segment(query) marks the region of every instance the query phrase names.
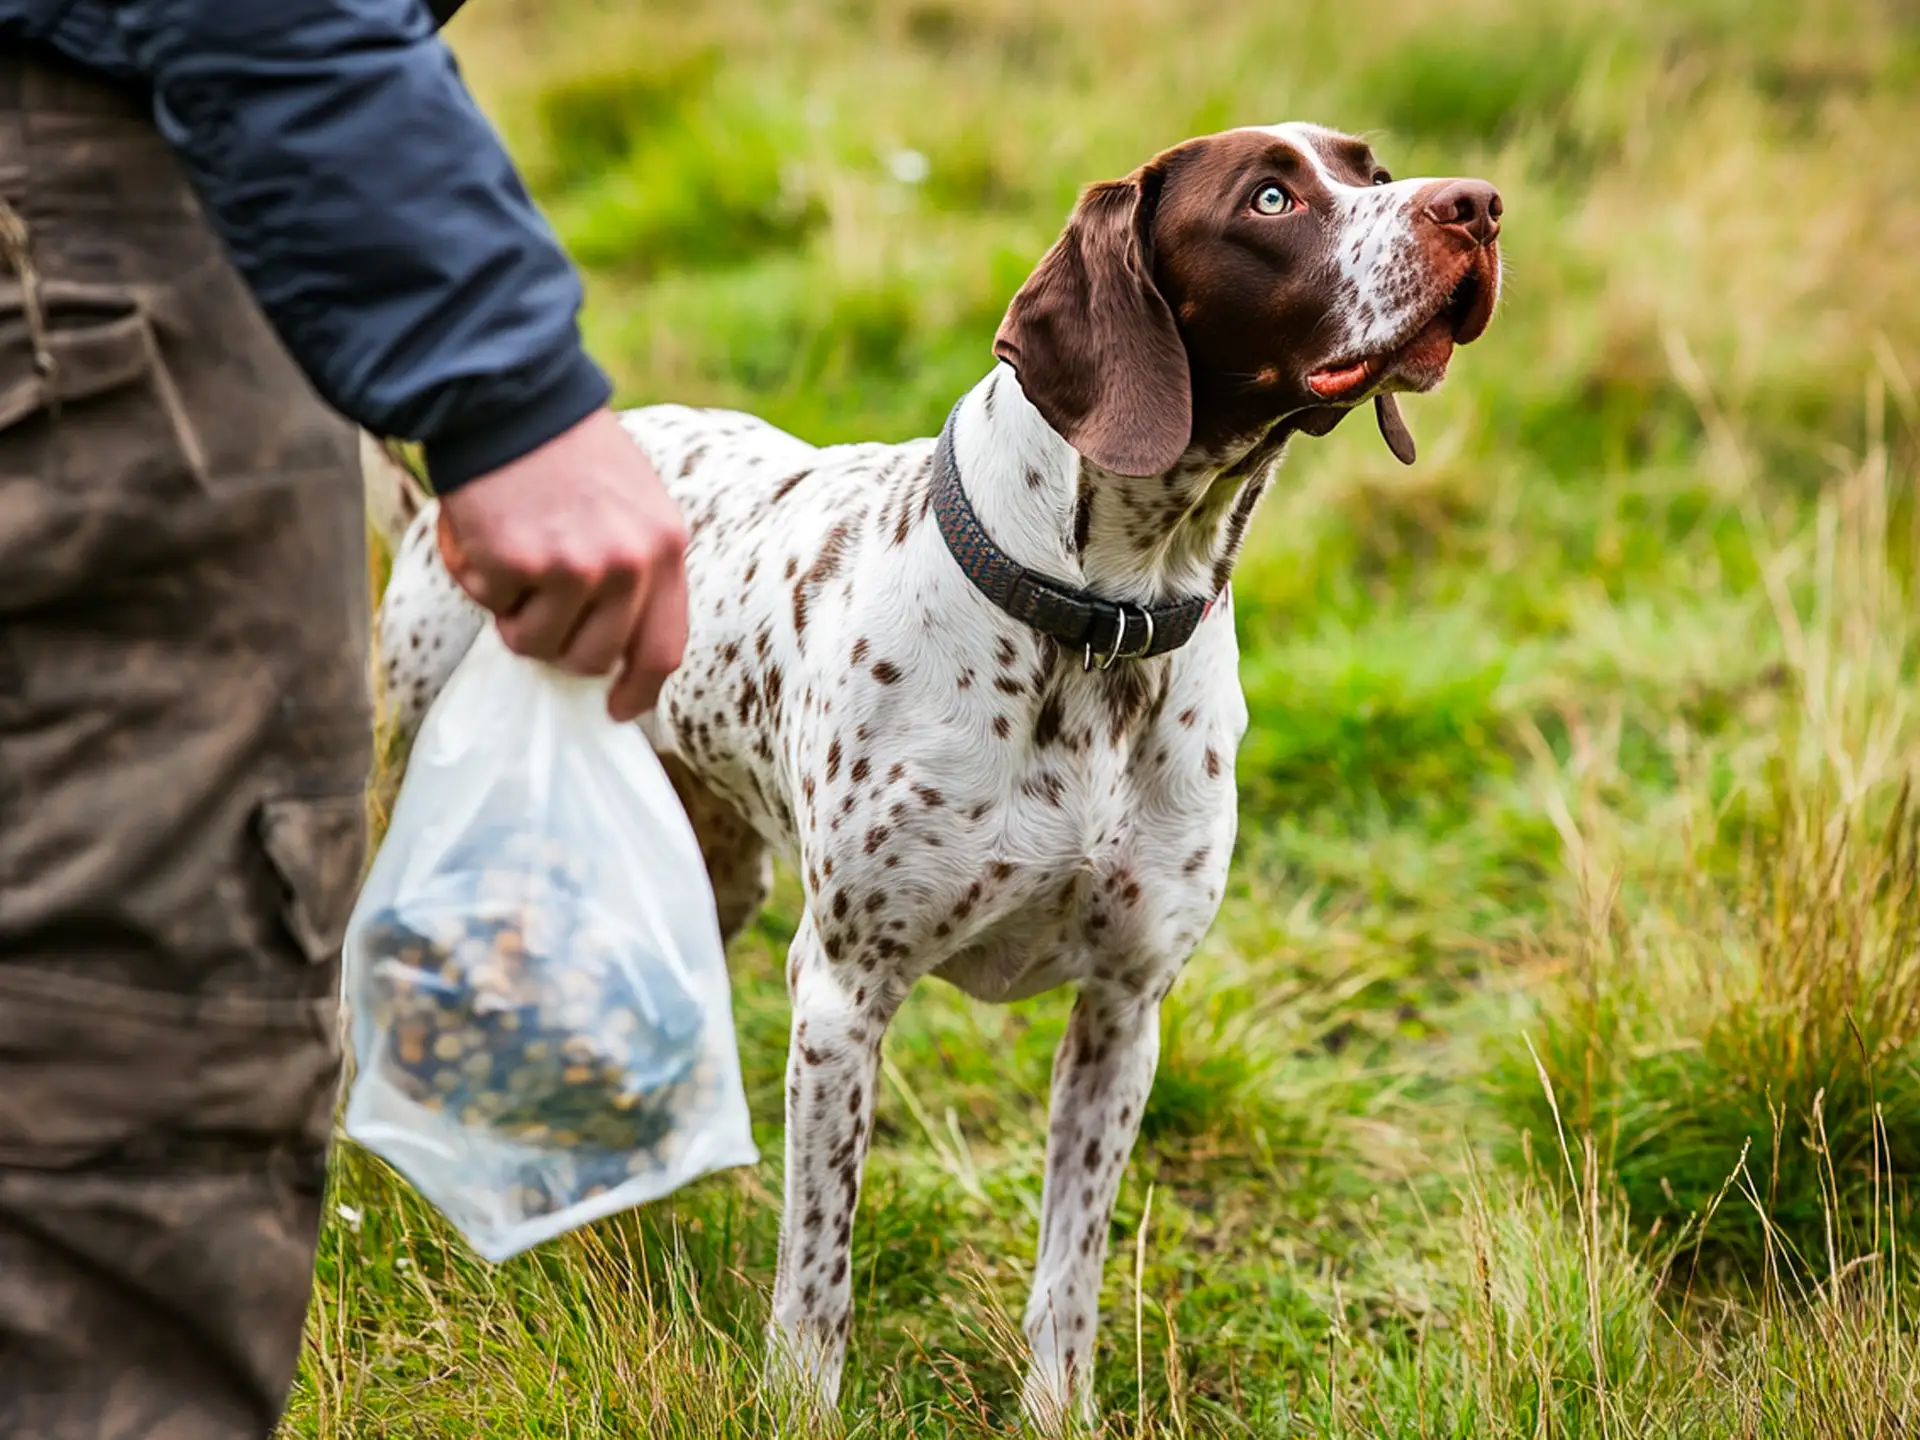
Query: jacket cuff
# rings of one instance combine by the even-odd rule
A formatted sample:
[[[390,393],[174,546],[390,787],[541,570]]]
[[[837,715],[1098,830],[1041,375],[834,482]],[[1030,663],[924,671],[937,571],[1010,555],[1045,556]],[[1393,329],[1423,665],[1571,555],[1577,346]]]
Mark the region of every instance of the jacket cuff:
[[[436,496],[446,494],[525,455],[568,430],[611,401],[612,385],[604,373],[586,353],[577,350],[539,389],[506,411],[426,442],[421,448],[429,479]]]

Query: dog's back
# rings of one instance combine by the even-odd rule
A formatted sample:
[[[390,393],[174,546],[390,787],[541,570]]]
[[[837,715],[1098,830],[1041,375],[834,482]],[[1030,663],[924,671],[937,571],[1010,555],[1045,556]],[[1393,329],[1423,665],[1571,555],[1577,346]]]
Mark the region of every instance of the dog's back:
[[[924,456],[927,442],[814,445],[756,416],[733,410],[665,403],[623,410],[620,420],[646,454],[685,515],[691,537],[689,663],[705,648],[728,643],[713,621],[760,578],[753,565],[765,537],[749,533],[776,517],[795,553],[819,554],[843,518],[874,503],[873,491],[892,471],[886,462],[895,451],[906,460]],[[392,552],[391,573],[378,609],[375,630],[386,715],[399,738],[410,738],[484,624],[485,612],[458,587],[442,562],[437,543],[438,503],[376,443],[369,439],[362,445],[369,518]],[[801,504],[779,504],[815,478]],[[652,739],[661,739],[655,724],[642,722]],[[798,577],[782,575],[768,581],[787,585]]]

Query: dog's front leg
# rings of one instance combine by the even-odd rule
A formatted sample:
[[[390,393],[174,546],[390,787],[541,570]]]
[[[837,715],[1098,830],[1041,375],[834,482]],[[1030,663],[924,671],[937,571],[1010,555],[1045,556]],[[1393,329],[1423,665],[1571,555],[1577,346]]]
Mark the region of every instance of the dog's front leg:
[[[787,1071],[784,1196],[773,1299],[772,1364],[777,1379],[800,1386],[804,1396],[826,1411],[837,1399],[851,1317],[851,1232],[873,1120],[880,1041],[900,997],[895,988],[851,961],[828,960],[810,914],[805,917],[790,950],[791,1034]]]
[[[1159,1017],[1157,998],[1133,988],[1089,981],[1082,988],[1054,1062],[1037,1266],[1025,1321],[1032,1359],[1022,1399],[1028,1422],[1046,1435],[1058,1432],[1071,1406],[1090,1427],[1096,1420],[1092,1383],[1099,1296],[1111,1214],[1123,1171],[1133,1146],[1158,1059]]]

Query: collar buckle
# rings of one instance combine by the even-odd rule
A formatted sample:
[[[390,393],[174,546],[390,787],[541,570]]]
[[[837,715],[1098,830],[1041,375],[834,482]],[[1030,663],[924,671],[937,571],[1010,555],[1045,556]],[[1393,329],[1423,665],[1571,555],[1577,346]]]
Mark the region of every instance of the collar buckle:
[[[1087,641],[1083,647],[1083,672],[1091,672],[1096,666],[1103,672],[1109,670],[1119,661],[1145,658],[1152,650],[1155,632],[1154,616],[1147,609],[1115,603],[1112,608],[1115,619],[1115,636],[1112,650],[1103,657],[1096,657],[1092,641]],[[1130,651],[1125,648],[1129,629],[1129,611],[1138,616],[1143,637],[1137,648]]]

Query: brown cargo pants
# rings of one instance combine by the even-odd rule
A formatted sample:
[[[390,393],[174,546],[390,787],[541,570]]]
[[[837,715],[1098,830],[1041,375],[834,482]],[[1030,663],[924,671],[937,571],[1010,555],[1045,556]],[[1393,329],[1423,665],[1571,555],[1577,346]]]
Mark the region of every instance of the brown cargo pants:
[[[319,403],[231,267],[140,98],[8,48],[0,57],[0,568],[0,1435],[12,1440],[257,1440],[275,1428],[295,1371],[310,1294],[339,1057],[338,950],[366,848],[362,791],[371,757],[364,516],[354,429]]]

